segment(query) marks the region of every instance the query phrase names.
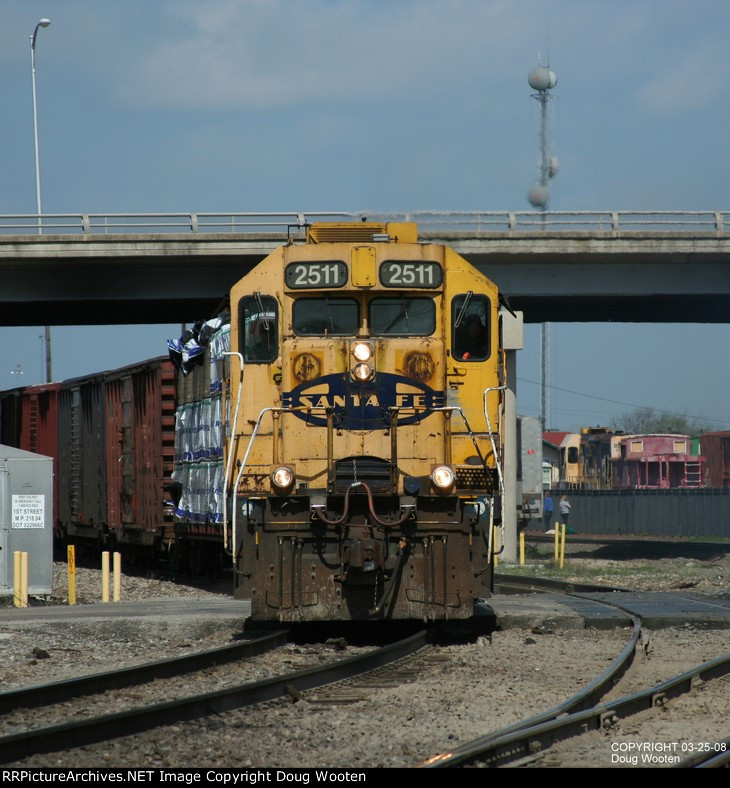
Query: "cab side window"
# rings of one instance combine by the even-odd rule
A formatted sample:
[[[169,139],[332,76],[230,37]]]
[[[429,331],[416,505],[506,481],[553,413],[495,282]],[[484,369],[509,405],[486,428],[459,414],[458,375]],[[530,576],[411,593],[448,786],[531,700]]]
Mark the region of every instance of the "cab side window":
[[[242,298],[239,302],[239,352],[243,355],[245,362],[260,363],[271,363],[277,358],[279,341],[278,334],[278,303],[274,297],[256,294]]]
[[[451,309],[452,347],[452,355],[455,360],[464,361],[484,361],[490,356],[490,343],[489,326],[490,304],[489,300],[486,296],[469,293],[453,297]]]

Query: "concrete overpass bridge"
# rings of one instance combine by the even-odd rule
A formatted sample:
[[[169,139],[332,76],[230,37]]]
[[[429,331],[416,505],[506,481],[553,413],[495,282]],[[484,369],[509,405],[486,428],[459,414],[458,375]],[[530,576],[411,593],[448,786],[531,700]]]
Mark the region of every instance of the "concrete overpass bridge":
[[[526,322],[616,321],[643,322],[727,322],[730,318],[730,212],[443,212],[401,214],[320,212],[248,214],[72,214],[0,216],[0,325],[61,325],[189,322],[210,316],[234,282],[283,241],[303,239],[306,225],[318,221],[417,221],[422,241],[449,244],[497,283],[515,310],[522,310]]]

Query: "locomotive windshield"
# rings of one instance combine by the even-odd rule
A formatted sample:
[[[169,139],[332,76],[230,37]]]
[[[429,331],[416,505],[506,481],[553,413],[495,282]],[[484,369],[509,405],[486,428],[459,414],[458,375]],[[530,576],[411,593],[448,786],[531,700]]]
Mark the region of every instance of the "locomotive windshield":
[[[359,311],[357,302],[353,299],[337,298],[331,298],[325,296],[321,298],[308,298],[298,299],[293,306],[293,330],[298,335],[322,336],[327,335],[342,335],[351,336],[357,334],[359,327]]]
[[[368,322],[370,334],[374,336],[424,336],[433,334],[436,327],[436,311],[434,302],[431,298],[398,296],[385,298],[375,298],[370,301],[368,309]],[[293,329],[296,334],[302,336],[353,336],[358,333],[361,321],[359,303],[354,299],[325,297],[318,298],[303,298],[295,301],[293,307]]]
[[[432,334],[435,330],[436,324],[435,302],[431,298],[402,296],[395,298],[376,298],[371,301],[369,307],[369,327],[372,335],[394,335],[399,336],[414,335],[423,336]]]

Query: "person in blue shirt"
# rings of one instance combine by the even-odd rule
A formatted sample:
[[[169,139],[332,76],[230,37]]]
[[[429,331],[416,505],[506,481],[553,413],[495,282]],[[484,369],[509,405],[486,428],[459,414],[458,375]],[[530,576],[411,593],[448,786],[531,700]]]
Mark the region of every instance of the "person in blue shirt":
[[[545,494],[543,502],[543,517],[544,529],[547,533],[551,528],[551,521],[554,510],[554,505],[552,497],[548,494]]]

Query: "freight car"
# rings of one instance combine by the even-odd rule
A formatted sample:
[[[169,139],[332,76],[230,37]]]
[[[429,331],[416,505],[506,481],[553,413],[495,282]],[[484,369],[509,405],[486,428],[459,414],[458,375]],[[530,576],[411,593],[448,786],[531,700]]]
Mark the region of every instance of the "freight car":
[[[502,387],[506,376],[501,349],[499,292],[497,286],[447,246],[419,242],[415,224],[313,224],[304,244],[289,244],[276,250],[233,286],[230,295],[231,323],[230,397],[225,406],[231,421],[230,438],[224,451],[228,514],[223,518],[226,542],[232,552],[236,597],[251,599],[253,620],[282,621],[415,619],[436,620],[472,617],[475,598],[488,596],[492,577],[492,525],[500,521]]]
[[[31,386],[0,392],[0,443],[51,456],[54,460],[54,532],[56,548],[68,542],[83,548],[123,549],[126,556],[152,558],[165,553],[175,535],[172,514],[163,507],[164,481],[169,481],[173,470],[175,407],[174,367],[169,358],[162,357],[122,368],[52,384]]]
[[[61,384],[52,383],[35,385],[0,392],[0,444],[36,453],[53,458],[54,536],[59,539],[58,521],[55,503],[58,499],[58,395]]]

